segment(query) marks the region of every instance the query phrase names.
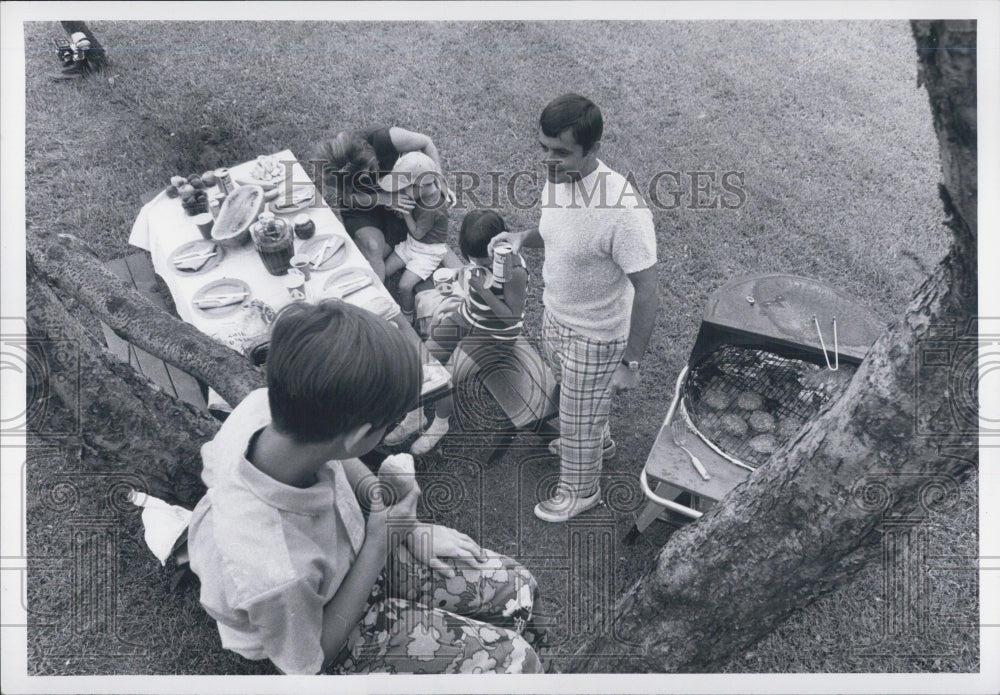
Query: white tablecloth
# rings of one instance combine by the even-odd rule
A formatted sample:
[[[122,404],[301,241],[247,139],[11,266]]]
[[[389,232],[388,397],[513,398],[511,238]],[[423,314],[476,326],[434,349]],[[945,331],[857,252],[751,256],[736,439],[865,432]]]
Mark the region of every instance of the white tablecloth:
[[[180,273],[168,261],[170,254],[181,245],[202,238],[191,217],[182,209],[180,198],[169,198],[163,191],[142,208],[133,226],[128,243],[150,252],[152,265],[168,286],[180,317],[206,334],[236,349],[249,330],[246,325],[247,311],[237,311],[227,316],[213,317],[197,310],[191,302],[195,293],[207,283],[224,278],[236,278],[244,281],[250,287],[252,298],[267,304],[276,311],[293,301],[285,285],[286,276],[276,276],[269,274],[251,242],[241,247],[225,247],[225,258],[213,268],[197,274]],[[282,216],[290,219],[300,212],[308,213],[316,225],[316,235],[333,234],[344,238],[347,256],[337,270],[354,267],[371,271],[370,265],[348,235],[341,222],[318,194],[312,205],[304,210]],[[438,388],[448,380],[447,373],[434,359],[426,357],[424,393]],[[322,290],[330,271],[312,271],[310,280],[306,282],[306,301],[314,302],[330,295]],[[396,303],[384,286],[378,282],[350,296],[350,302],[363,306],[378,294]],[[311,180],[289,149],[274,154],[280,162],[294,161],[292,180],[295,184],[312,185]],[[249,178],[255,161],[250,161],[231,168],[232,179]],[[306,241],[295,238],[296,253]],[[210,199],[217,189],[213,188],[208,191]]]

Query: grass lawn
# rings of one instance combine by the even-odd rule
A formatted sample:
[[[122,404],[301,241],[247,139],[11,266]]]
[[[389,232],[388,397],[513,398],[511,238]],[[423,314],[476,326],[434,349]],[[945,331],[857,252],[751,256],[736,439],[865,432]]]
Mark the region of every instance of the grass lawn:
[[[167,184],[169,177],[229,165],[287,148],[305,158],[314,142],[343,128],[392,123],[432,135],[448,172],[537,171],[537,115],[548,100],[566,91],[582,92],[602,107],[605,120],[602,159],[646,182],[658,171],[742,172],[747,201],[737,209],[692,209],[689,191],[676,209],[655,210],[662,304],[639,388],[614,404],[611,421],[620,453],[605,466],[605,489],[618,510],[596,515],[612,543],[592,572],[572,576],[567,526],[542,524],[530,512],[539,490],[550,484],[556,468],[531,437],[520,437],[503,459],[485,467],[476,438],[461,438],[420,461],[426,515],[464,530],[491,548],[522,558],[537,575],[550,611],[594,614],[570,599],[570,586],[597,599],[620,596],[649,566],[675,526],[658,521],[630,548],[620,543],[641,500],[636,479],[666,412],[676,376],[688,357],[707,296],[730,278],[753,273],[788,272],[823,280],[857,297],[890,323],[945,250],[947,239],[936,189],[941,169],[925,91],[916,87],[916,51],[906,22],[610,22],[380,23],[98,22],[89,25],[108,49],[113,65],[105,78],[57,84],[47,78],[58,69],[50,39],[62,33],[57,22],[27,26],[26,175],[27,233],[76,233],[106,261],[129,254],[127,239],[142,193]],[[257,674],[273,670],[223,651],[193,589],[169,590],[169,575],[144,547],[138,514],[109,503],[108,480],[127,472],[108,470],[84,452],[81,467],[56,457],[33,458],[28,467],[29,671],[38,674]],[[881,643],[884,567],[870,565],[855,582],[798,613],[767,639],[726,666],[729,672],[856,672],[969,671],[978,669],[978,590],[970,559],[977,555],[976,482],[963,486],[959,506],[925,522],[932,555],[948,557],[950,570],[930,571],[929,630],[900,635]],[[112,591],[105,616],[80,616],[71,564],[73,515],[112,513]],[[527,331],[535,339],[539,331],[542,256],[527,252],[531,275]],[[50,481],[61,473],[75,477],[81,497],[71,513],[57,499]],[[502,213],[515,230],[536,225],[538,212],[502,202]],[[561,621],[552,658],[572,651],[581,638]],[[485,424],[496,414],[474,387],[464,387],[464,402],[484,403],[477,416]]]

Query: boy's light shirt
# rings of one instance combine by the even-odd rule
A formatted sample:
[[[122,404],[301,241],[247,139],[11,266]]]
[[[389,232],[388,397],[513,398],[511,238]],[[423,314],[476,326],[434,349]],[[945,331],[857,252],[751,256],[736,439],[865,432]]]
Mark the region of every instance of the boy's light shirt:
[[[210,489],[194,510],[189,537],[191,566],[201,581],[201,603],[218,624],[222,645],[250,659],[270,658],[285,673],[317,673],[324,659],[320,645],[323,606],[332,599],[354,561],[364,541],[364,517],[340,463],[333,461],[319,471],[316,485],[302,489],[280,483],[253,466],[244,455],[252,435],[271,421],[266,389],[258,389],[245,398],[230,415],[214,439],[203,446],[203,479]]]

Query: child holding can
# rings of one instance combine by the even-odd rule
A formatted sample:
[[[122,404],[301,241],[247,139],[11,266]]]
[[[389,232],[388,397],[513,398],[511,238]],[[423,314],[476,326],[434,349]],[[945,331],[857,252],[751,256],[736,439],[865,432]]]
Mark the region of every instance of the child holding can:
[[[379,186],[384,190],[398,195],[403,204],[397,209],[408,229],[407,238],[396,245],[385,261],[385,273],[388,277],[402,268],[403,272],[398,284],[400,305],[403,314],[412,324],[414,315],[414,291],[417,284],[431,276],[447,253],[448,219],[445,181],[438,166],[431,157],[420,151],[404,153],[394,165],[392,171],[379,181]],[[412,200],[412,208],[408,210],[405,204],[406,199]]]
[[[537,586],[531,574],[514,560],[482,548],[466,535],[446,527],[418,522],[415,515],[419,491],[408,454],[388,458],[376,478],[357,457],[370,451],[419,394],[422,374],[418,352],[395,327],[360,308],[332,298],[319,304],[295,303],[282,310],[274,324],[267,363],[267,388],[251,392],[230,415],[213,440],[202,447],[206,493],[193,512],[188,538],[192,570],[200,577],[200,602],[218,625],[222,646],[252,660],[268,659],[287,674],[397,672],[402,673],[541,672],[538,656],[521,633],[532,634],[531,617]]]
[[[455,385],[463,380],[484,350],[500,351],[511,348],[522,330],[529,275],[522,255],[512,253],[504,257],[504,282],[497,281],[489,269],[493,266],[488,249],[491,239],[507,229],[503,218],[493,210],[471,210],[463,219],[459,235],[459,247],[466,260],[473,263],[469,273],[468,291],[457,311],[446,316],[430,329],[430,335],[425,344],[431,354],[443,364],[448,363],[452,368],[452,381]],[[428,425],[422,408],[413,409],[400,424],[384,438],[385,444],[396,445],[418,430],[426,429],[410,448],[411,454],[422,455],[431,450],[449,430],[453,403],[450,395],[436,402],[434,420]],[[460,342],[470,360],[457,364],[453,357]]]

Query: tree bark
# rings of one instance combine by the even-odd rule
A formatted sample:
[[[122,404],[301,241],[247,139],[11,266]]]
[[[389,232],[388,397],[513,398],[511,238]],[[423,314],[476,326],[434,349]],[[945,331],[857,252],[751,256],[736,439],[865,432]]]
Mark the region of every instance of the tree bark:
[[[62,359],[45,359],[37,377],[39,383],[29,385],[32,412],[36,413],[36,419],[60,409],[77,424],[74,428],[60,427],[58,436],[39,435],[40,443],[53,445],[63,450],[81,448],[95,455],[85,458],[105,472],[119,470],[134,474],[146,482],[146,492],[192,507],[204,491],[196,480],[200,467],[199,446],[212,437],[220,425],[215,419],[191,405],[178,400],[138,374],[132,367],[110,354],[87,333],[53,290],[29,265],[26,284],[26,295],[29,336],[45,355],[47,346],[59,345],[72,354]]]
[[[950,252],[916,293],[901,320],[875,343],[843,396],[701,519],[674,534],[661,551],[656,566],[618,602],[613,615],[613,635],[593,635],[577,650],[569,671],[703,672],[716,670],[773,630],[792,613],[852,579],[880,541],[879,525],[888,515],[913,513],[954,502],[959,482],[974,473],[978,463],[976,427],[935,428],[934,423],[955,422],[956,400],[962,400],[975,415],[977,379],[958,380],[952,370],[921,368],[921,347],[942,326],[954,329],[953,351],[960,349],[962,337],[973,328],[977,306],[976,59],[974,22],[913,21],[922,81],[927,87],[940,146],[944,183],[940,188],[953,240]]]

